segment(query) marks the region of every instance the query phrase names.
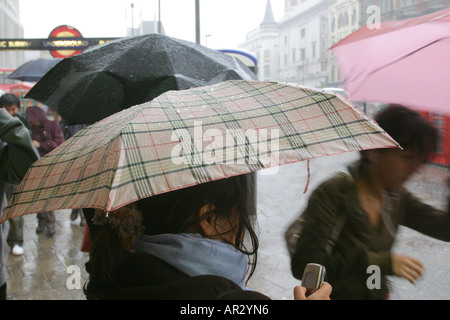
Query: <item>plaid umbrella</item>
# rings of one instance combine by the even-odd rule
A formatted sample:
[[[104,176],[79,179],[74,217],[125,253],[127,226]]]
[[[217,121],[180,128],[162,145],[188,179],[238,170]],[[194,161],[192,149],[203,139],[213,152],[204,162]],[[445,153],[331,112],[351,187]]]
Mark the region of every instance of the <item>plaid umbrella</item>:
[[[279,83],[238,80],[232,80],[215,85],[179,91],[169,91],[150,102],[135,106],[113,115],[82,130],[50,153],[33,164],[6,209],[0,221],[25,214],[54,210],[85,207],[100,208],[109,212],[142,198],[205,182],[299,161],[351,151],[375,148],[398,147],[397,143],[376,124],[356,108],[335,94]]]

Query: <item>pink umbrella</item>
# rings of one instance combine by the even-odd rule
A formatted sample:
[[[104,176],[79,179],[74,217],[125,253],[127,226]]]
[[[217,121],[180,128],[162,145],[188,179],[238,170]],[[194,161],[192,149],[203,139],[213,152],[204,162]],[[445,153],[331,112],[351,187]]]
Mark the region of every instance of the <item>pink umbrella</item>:
[[[331,47],[336,56],[340,70],[345,82],[345,88],[351,100],[386,103],[398,103],[424,110],[440,113],[450,113],[450,8],[441,11],[411,19],[391,22],[381,24],[380,29],[370,29],[365,26],[354,32]]]

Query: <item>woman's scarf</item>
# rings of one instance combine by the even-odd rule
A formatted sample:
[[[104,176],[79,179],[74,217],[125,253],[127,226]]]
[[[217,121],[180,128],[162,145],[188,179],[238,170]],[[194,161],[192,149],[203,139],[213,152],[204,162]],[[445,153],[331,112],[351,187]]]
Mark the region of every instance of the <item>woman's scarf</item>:
[[[205,238],[198,234],[187,234],[163,234],[150,236],[146,235],[139,236],[134,239],[134,249],[135,253],[152,255],[162,260],[189,276],[208,275],[214,275],[223,277],[229,279],[245,290],[245,277],[247,270],[247,258],[244,254],[231,245],[221,241]]]

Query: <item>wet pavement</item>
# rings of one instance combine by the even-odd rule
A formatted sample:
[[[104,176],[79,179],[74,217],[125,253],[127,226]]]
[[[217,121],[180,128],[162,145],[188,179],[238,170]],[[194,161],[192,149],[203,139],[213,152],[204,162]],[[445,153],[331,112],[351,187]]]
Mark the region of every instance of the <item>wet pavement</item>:
[[[260,242],[257,269],[247,285],[275,299],[293,299],[292,288],[300,282],[291,276],[289,258],[285,247],[283,235],[284,230],[304,207],[310,194],[315,187],[334,172],[345,169],[347,164],[358,157],[358,153],[349,153],[341,155],[312,160],[310,164],[311,170],[310,184],[307,192],[303,194],[306,184],[306,162],[293,164],[280,167],[276,175],[270,175],[270,171],[264,171],[258,175],[258,231]],[[84,300],[85,296],[75,280],[79,274],[81,286],[86,280],[87,276],[84,265],[88,258],[88,254],[81,251],[84,231],[84,227],[79,225],[79,218],[74,222],[70,221],[70,209],[56,212],[57,222],[56,233],[53,238],[48,238],[43,234],[36,235],[35,230],[37,223],[36,215],[25,215],[24,238],[24,256],[14,256],[10,254],[10,248],[5,244],[5,260],[7,271],[8,299],[13,300]],[[405,280],[394,278],[391,299],[450,299],[450,243],[435,240],[408,229],[401,227],[394,251],[416,257],[424,263],[425,273],[422,279],[414,286]],[[443,181],[450,176],[449,168],[427,165],[420,175],[416,176],[408,185],[412,191],[429,203],[444,208],[447,188]]]
[[[87,277],[84,264],[88,259],[88,253],[81,252],[81,245],[83,240],[84,226],[80,226],[80,217],[74,222],[70,221],[71,210],[56,211],[56,234],[50,239],[44,234],[36,234],[37,221],[36,214],[24,216],[24,256],[13,256],[10,252],[11,248],[5,243],[4,257],[5,261],[7,278],[7,299],[16,300],[76,300],[85,299],[82,290],[77,288],[74,279],[74,268],[67,268],[72,265],[79,267],[82,284]],[[69,286],[66,285],[69,279]]]

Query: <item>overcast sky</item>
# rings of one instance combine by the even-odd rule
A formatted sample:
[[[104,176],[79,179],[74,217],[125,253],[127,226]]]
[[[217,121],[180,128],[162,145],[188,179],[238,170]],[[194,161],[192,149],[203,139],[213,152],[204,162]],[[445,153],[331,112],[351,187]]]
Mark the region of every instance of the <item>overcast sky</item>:
[[[158,14],[158,0],[32,0],[19,0],[21,21],[24,27],[24,38],[46,38],[55,27],[66,24],[77,28],[84,37],[120,37],[126,35],[126,27],[130,28],[132,24],[131,2],[134,4],[133,15],[133,24],[136,28],[141,20],[157,20]],[[267,0],[200,0],[200,20],[201,42],[204,46],[207,38],[207,47],[216,48],[232,48],[244,41],[247,33],[259,26],[263,19]],[[161,18],[167,35],[190,41],[195,42],[195,0],[161,0]],[[284,12],[284,0],[271,0],[274,16],[278,22],[282,17]]]

